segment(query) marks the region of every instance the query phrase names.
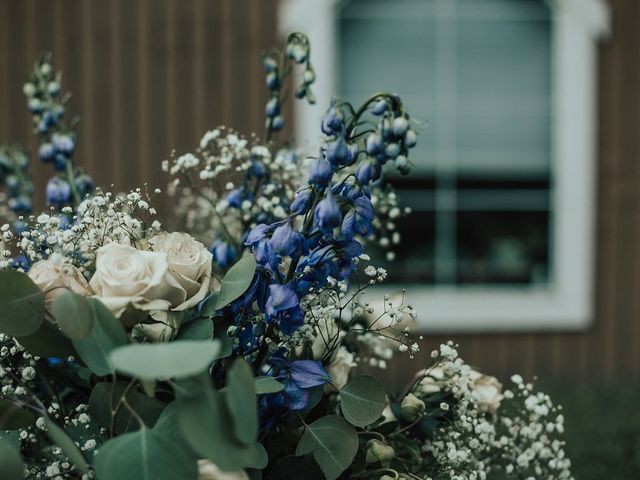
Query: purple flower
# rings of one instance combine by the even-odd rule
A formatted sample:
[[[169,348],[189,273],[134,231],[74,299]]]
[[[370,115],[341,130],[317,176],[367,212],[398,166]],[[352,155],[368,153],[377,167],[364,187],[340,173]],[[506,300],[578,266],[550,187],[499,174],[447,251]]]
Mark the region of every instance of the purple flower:
[[[305,389],[325,384],[331,380],[330,375],[324,370],[320,361],[314,360],[298,360],[291,362],[288,368],[290,377],[290,379],[294,381],[298,387]]]
[[[268,322],[278,322],[279,329],[285,334],[289,335],[295,332],[304,322],[304,313],[300,307],[299,303],[299,299],[294,290],[288,285],[273,284],[269,286],[269,296],[265,306],[266,318]]]
[[[46,196],[48,205],[60,208],[68,203],[71,198],[71,188],[67,182],[58,177],[52,177],[48,182],[46,188]]]
[[[271,238],[271,245],[275,251],[277,253],[284,256],[292,256],[300,251],[304,240],[304,237],[298,232],[293,229],[291,225],[291,221],[289,220],[275,229]]]
[[[314,221],[321,229],[330,229],[338,226],[341,222],[342,218],[339,206],[332,192],[329,189],[325,198],[318,203],[314,212]]]
[[[326,186],[332,178],[333,172],[330,162],[323,158],[317,158],[312,164],[310,168],[309,177],[309,183],[321,186]]]

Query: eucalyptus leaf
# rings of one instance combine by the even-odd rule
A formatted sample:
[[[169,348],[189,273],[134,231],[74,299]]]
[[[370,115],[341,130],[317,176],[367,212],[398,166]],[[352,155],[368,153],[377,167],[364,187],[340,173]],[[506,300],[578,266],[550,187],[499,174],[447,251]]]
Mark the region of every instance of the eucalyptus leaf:
[[[255,382],[252,369],[246,361],[242,358],[238,358],[233,364],[229,372],[226,395],[227,406],[233,419],[235,435],[238,440],[245,444],[250,445],[255,442],[258,431],[258,416],[256,398]]]
[[[47,417],[45,420],[48,435],[55,444],[60,447],[65,454],[76,467],[79,470],[84,473],[88,473],[89,467],[85,458],[71,438],[57,424]]]
[[[17,448],[6,440],[0,438],[0,472],[2,472],[2,480],[22,480],[24,477],[24,463]]]
[[[88,337],[72,342],[79,356],[91,370],[94,374],[102,376],[115,372],[109,360],[109,353],[116,348],[128,344],[128,337],[124,328],[108,309],[98,299],[89,299],[91,306],[93,320],[93,324],[91,332]]]
[[[111,429],[111,422],[112,400],[114,407],[121,400],[125,393],[127,385],[120,383],[114,385],[110,382],[102,382],[95,385],[90,395],[88,403],[89,407],[88,411],[91,416],[98,424],[107,429]],[[163,410],[164,406],[161,402],[134,389],[129,389],[126,395],[127,402],[142,419],[146,426],[151,427],[153,426]],[[137,429],[139,425],[126,407],[120,406],[113,423],[114,432],[118,434]]]
[[[256,269],[255,257],[250,253],[244,256],[229,269],[223,278],[220,292],[217,295],[215,306],[216,310],[219,310],[238,298],[248,289],[252,282]]]
[[[209,388],[201,390],[200,394],[181,397],[177,408],[178,421],[182,435],[199,458],[205,458],[210,460],[223,470],[235,470],[248,467],[260,469],[266,467],[268,459],[257,442],[250,446],[239,443],[235,438],[233,421],[225,403],[223,394]]]
[[[321,418],[306,427],[296,449],[296,455],[303,455],[311,453],[325,475],[326,480],[335,480],[349,467],[357,452],[358,446],[358,437],[354,428],[344,418],[334,415],[328,415]]]
[[[255,388],[256,394],[263,394],[276,393],[281,391],[284,389],[284,385],[278,381],[274,377],[268,376],[261,376],[255,378]]]
[[[198,476],[197,459],[191,455],[175,440],[147,428],[143,428],[135,432],[129,433],[113,438],[100,447],[95,459],[95,469],[97,478],[101,480],[174,480],[178,479],[195,480]]]
[[[182,325],[177,335],[177,340],[213,340],[214,329],[213,322],[209,317],[200,317],[202,318],[197,318],[188,323]]]
[[[67,336],[73,340],[79,340],[90,335],[93,325],[93,314],[91,304],[88,299],[67,289],[63,294],[56,298],[51,307],[52,314],[60,328]]]
[[[361,375],[350,380],[340,391],[340,403],[342,412],[345,418],[355,426],[362,427],[369,425],[377,420],[381,415],[386,405],[386,394],[383,386],[380,381],[374,377],[367,375]]]
[[[15,338],[27,351],[33,355],[43,357],[47,357],[66,358],[70,356],[76,355],[76,351],[70,339],[65,336],[56,325],[48,321],[44,321],[37,331],[27,336]]]
[[[114,350],[109,357],[112,364],[120,372],[146,380],[187,377],[201,372],[207,369],[218,356],[220,349],[220,344],[216,341],[181,340],[168,343],[148,344],[135,344],[123,346]]]
[[[0,399],[0,430],[15,430],[29,427],[33,425],[36,419],[35,415],[31,412],[15,404],[3,399]]]
[[[11,336],[27,336],[38,330],[44,319],[45,308],[44,301],[44,294],[26,274],[14,270],[4,269],[0,271],[0,310],[2,314],[0,318],[0,331]]]

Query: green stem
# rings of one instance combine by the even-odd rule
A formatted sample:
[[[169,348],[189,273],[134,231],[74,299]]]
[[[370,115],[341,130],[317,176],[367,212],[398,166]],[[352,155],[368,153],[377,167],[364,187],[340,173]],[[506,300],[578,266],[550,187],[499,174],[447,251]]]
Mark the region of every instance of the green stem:
[[[74,206],[78,206],[81,201],[80,195],[76,187],[75,182],[74,170],[72,161],[69,158],[66,162],[66,173],[67,181],[70,187]]]

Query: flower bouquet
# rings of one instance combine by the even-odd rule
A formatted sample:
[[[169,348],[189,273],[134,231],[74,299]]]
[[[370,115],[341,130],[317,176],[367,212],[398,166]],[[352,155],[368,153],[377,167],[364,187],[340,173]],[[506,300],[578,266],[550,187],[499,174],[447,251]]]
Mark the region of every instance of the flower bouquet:
[[[411,332],[417,314],[402,293],[369,299],[367,289],[384,281],[387,272],[373,265],[364,248],[374,240],[392,258],[391,246],[400,241],[393,220],[404,213],[393,191],[383,179],[386,169],[410,173],[409,152],[416,144],[415,124],[399,96],[377,92],[359,107],[334,100],[321,122],[324,143],[315,155],[306,155],[290,146],[282,146],[273,138],[283,127],[284,82],[294,70],[302,70],[293,96],[313,102],[312,86],[315,77],[307,38],[298,32],[288,36],[284,47],[262,57],[270,97],[266,107],[266,134],[262,143],[221,127],[206,133],[195,151],[163,162],[180,225],[170,234],[157,219],[152,203],[159,190],[146,187],[123,194],[100,190],[74,161],[75,125],[64,120],[66,96],[61,93],[61,78],[46,55],[36,63],[23,89],[39,141],[38,157],[56,172],[46,186],[48,210],[34,214],[28,156],[17,146],[0,150],[0,178],[4,184],[0,287],[0,467],[2,480],[33,479],[166,480],[185,479],[477,479],[493,478],[570,479],[570,463],[563,452],[563,416],[550,399],[516,374],[510,388],[464,364],[451,342],[432,352],[432,365],[417,365],[414,380],[401,392],[389,393],[372,373],[384,368],[396,352],[414,357],[422,339]]]

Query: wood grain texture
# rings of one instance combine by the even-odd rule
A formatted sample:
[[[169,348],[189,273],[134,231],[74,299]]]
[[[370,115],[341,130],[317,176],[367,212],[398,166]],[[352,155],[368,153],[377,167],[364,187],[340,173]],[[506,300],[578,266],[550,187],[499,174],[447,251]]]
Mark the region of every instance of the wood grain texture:
[[[166,181],[159,164],[175,150],[178,154],[194,149],[203,131],[224,123],[247,134],[263,135],[262,113],[267,95],[261,74],[260,54],[277,44],[277,0],[116,0],[108,2],[72,0],[35,1],[0,0],[0,143],[20,143],[33,151],[35,144],[21,91],[23,80],[38,52],[52,50],[55,67],[64,70],[64,86],[75,94],[69,105],[70,114],[80,116],[78,159],[101,185],[126,189],[144,184],[163,187]],[[471,364],[506,379],[514,370],[532,376],[583,381],[640,379],[640,137],[640,2],[633,0],[610,0],[613,16],[613,35],[600,47],[598,185],[595,323],[584,333],[465,335],[453,335]],[[428,352],[450,336],[426,337],[420,358],[393,363],[388,373],[391,385],[399,386],[427,362]],[[36,184],[43,186],[50,172],[36,168]],[[44,201],[40,192],[36,201]]]

